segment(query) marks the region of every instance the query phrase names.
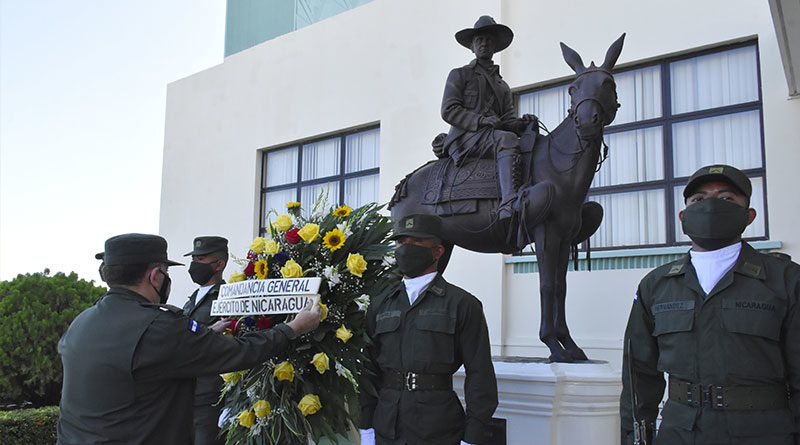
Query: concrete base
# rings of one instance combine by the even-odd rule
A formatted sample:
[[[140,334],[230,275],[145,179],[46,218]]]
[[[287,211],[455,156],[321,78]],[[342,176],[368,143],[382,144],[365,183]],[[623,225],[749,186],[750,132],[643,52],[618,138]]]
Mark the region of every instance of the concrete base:
[[[572,445],[576,444],[615,445],[620,443],[619,397],[621,390],[620,375],[605,361],[592,361],[572,364],[562,363],[550,363],[540,359],[496,358],[494,364],[498,387],[499,404],[494,417],[505,418],[507,422],[507,445]],[[463,403],[464,371],[462,367],[454,376],[454,386]]]

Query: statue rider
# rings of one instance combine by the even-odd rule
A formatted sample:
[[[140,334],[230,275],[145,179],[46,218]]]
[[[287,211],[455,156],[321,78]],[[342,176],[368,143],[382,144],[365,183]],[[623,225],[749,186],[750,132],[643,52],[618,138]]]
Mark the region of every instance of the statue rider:
[[[521,118],[517,118],[510,88],[500,75],[499,68],[492,60],[493,54],[507,48],[513,39],[513,32],[506,25],[497,24],[491,16],[481,16],[472,28],[463,29],[454,35],[459,44],[472,50],[476,58],[467,65],[452,70],[448,77],[441,108],[442,118],[452,126],[445,137],[441,148],[443,156],[449,155],[454,161],[456,166],[461,166],[466,158],[496,158],[501,197],[501,203],[498,209],[498,220],[505,220],[511,217],[515,210],[516,195],[522,181],[519,137],[531,122],[538,131],[537,117],[527,114]]]

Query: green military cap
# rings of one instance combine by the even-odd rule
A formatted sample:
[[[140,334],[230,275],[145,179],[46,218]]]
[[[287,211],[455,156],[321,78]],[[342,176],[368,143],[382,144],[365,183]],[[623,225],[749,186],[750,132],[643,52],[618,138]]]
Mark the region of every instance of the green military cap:
[[[228,240],[225,238],[217,236],[201,236],[195,238],[193,244],[193,250],[185,254],[184,256],[197,255],[204,255],[215,252],[220,251],[228,252]]]
[[[167,241],[162,237],[155,235],[132,233],[113,236],[105,241],[104,251],[102,256],[105,264],[109,266],[118,265],[144,264],[151,263],[164,263],[170,266],[183,264],[167,259]]]
[[[738,169],[728,165],[718,164],[703,167],[696,171],[691,177],[683,193],[684,198],[691,196],[700,185],[709,181],[718,180],[732,184],[736,187],[749,199],[752,192],[752,188],[750,180],[745,174]]]
[[[427,239],[428,238],[437,238],[442,239],[441,230],[442,220],[438,216],[423,214],[411,214],[403,217],[396,221],[393,230],[393,235],[389,238],[392,240],[405,236]]]

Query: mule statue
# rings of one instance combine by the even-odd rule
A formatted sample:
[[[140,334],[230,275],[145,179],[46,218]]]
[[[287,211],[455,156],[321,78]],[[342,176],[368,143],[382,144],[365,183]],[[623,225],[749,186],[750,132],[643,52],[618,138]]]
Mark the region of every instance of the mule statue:
[[[500,201],[497,179],[496,163],[491,159],[474,159],[456,167],[450,158],[430,161],[405,177],[397,186],[389,206],[394,220],[415,213],[436,214],[442,217],[446,251],[439,263],[440,272],[445,269],[454,245],[477,252],[494,253],[515,253],[534,241],[539,268],[541,316],[539,338],[550,349],[550,361],[567,362],[587,360],[586,355],[570,336],[565,314],[566,276],[571,251],[596,231],[602,219],[602,206],[593,202],[586,202],[587,191],[602,160],[603,128],[613,122],[618,108],[616,86],[611,72],[621,52],[625,33],[609,47],[603,64],[597,67],[593,62],[587,67],[575,51],[561,43],[564,60],[576,72],[576,77],[569,87],[571,105],[566,118],[549,135],[541,135],[533,125],[528,126],[520,139],[524,181],[518,193],[514,219],[497,220],[497,211]]]

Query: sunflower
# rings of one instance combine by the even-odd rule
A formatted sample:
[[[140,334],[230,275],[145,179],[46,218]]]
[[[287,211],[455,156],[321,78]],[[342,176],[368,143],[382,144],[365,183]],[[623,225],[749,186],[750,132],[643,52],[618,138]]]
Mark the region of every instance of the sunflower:
[[[260,279],[264,279],[267,277],[268,271],[268,266],[267,261],[262,259],[256,262],[254,267],[256,276]]]
[[[291,210],[300,206],[300,202],[296,202],[294,201],[286,204],[287,209]]]
[[[352,210],[349,206],[343,205],[334,210],[333,213],[336,216],[340,218],[344,218],[348,216],[351,212]]]
[[[342,247],[345,241],[346,237],[344,233],[337,228],[336,228],[326,233],[323,239],[323,245],[332,251],[334,251]]]

